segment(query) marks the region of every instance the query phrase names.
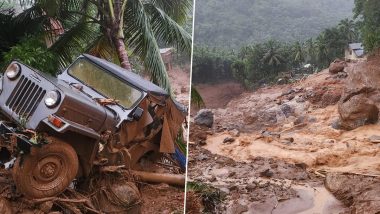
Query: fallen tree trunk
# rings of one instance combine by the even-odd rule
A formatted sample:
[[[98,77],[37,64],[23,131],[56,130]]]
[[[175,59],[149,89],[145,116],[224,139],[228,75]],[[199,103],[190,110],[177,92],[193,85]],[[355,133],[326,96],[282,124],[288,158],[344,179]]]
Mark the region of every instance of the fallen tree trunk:
[[[170,185],[185,186],[185,176],[183,175],[169,174],[157,173],[138,171],[132,171],[132,173],[138,176],[142,181],[156,183],[166,183]]]

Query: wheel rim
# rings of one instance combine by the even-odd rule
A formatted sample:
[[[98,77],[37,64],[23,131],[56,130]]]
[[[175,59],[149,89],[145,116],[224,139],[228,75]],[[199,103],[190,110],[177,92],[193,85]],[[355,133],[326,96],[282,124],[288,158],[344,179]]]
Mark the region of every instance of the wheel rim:
[[[67,167],[65,163],[64,158],[57,154],[49,154],[39,159],[37,164],[32,173],[32,184],[36,189],[43,190],[48,190],[57,186],[62,182],[65,178]]]

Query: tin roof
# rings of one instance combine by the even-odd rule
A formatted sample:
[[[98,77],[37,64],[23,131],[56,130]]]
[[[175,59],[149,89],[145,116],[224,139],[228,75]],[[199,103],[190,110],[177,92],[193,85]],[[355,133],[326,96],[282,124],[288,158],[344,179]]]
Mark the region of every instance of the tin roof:
[[[356,56],[360,57],[364,55],[365,51],[364,53],[364,48],[362,44],[363,43],[352,43],[350,44],[349,45],[349,49],[353,50],[356,55]]]

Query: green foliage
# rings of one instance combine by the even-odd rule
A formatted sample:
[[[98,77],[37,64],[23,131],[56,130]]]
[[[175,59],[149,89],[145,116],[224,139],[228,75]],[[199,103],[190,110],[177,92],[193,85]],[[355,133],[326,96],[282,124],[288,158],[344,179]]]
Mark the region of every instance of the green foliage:
[[[4,54],[3,60],[2,67],[7,65],[14,59],[20,60],[22,62],[30,66],[43,72],[52,74],[53,76],[57,72],[58,64],[56,55],[47,49],[44,41],[37,36],[27,37],[21,40],[18,44],[11,48],[11,50]]]
[[[205,105],[205,104],[202,97],[201,96],[194,86],[191,86],[191,104],[195,105],[198,108],[200,108]]]
[[[196,83],[209,82],[219,82],[219,81],[232,79],[232,74],[231,65],[236,57],[233,51],[226,51],[221,49],[198,46],[195,46],[193,52],[192,81]]]
[[[22,0],[21,4],[26,8],[13,22],[13,14],[11,15],[12,21],[7,21],[8,25],[2,25],[2,20],[9,17],[0,17],[0,52],[6,52],[28,33],[25,29],[32,29],[32,32],[39,32],[56,39],[50,50],[56,54],[60,67],[64,67],[71,63],[78,55],[84,52],[115,62],[127,61],[124,47],[123,40],[128,53],[134,56],[134,64],[142,64],[146,72],[150,74],[152,81],[170,91],[170,86],[167,73],[159,51],[158,41],[167,46],[172,46],[190,55],[191,49],[191,35],[181,26],[186,23],[191,5],[191,0],[168,1],[164,0],[151,0],[147,1],[133,0],[114,1],[114,0],[103,1],[57,0],[52,1],[44,0]],[[64,30],[57,35],[57,29]],[[0,15],[4,14],[0,9]],[[27,21],[32,21],[30,25]]]
[[[343,57],[344,50],[349,43],[360,41],[357,23],[351,20],[344,19],[335,27],[330,28],[323,30],[315,39],[311,38],[304,42],[297,41],[293,43],[287,43],[274,40],[243,46],[237,54],[232,51],[221,51],[217,48],[198,47],[194,49],[193,60],[193,82],[200,82],[204,81],[213,82],[217,80],[229,80],[231,75],[244,86],[249,89],[255,88],[263,84],[274,83],[284,75],[295,73],[309,73],[313,71],[313,68],[320,69],[328,66],[330,62],[337,58]],[[230,72],[223,75],[229,78],[219,78],[222,70]],[[221,67],[228,59],[229,68]],[[302,68],[306,64],[312,64],[311,69]]]
[[[225,198],[226,197],[225,193],[224,193],[218,189],[206,184],[197,182],[187,182],[187,191],[193,191],[201,196],[202,202],[204,206],[203,214],[204,213],[215,213],[215,209],[217,205],[221,203]]]
[[[197,0],[195,6],[195,17],[194,34],[195,44],[228,48],[240,47],[250,43],[261,43],[272,39],[283,42],[287,42],[304,41],[311,37],[315,37],[326,28],[334,27],[342,19],[352,17],[352,10],[354,6],[354,0],[320,0],[316,1],[306,0],[243,0],[236,1],[232,0]]]
[[[371,51],[379,47],[380,47],[380,1],[376,0],[355,0],[355,7],[354,9],[355,15],[360,21],[360,28],[363,40],[364,47],[367,51]]]

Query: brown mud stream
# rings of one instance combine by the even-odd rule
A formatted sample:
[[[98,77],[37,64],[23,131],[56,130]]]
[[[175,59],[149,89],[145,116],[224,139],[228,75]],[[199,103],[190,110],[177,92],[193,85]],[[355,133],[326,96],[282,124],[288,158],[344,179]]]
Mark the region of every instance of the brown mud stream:
[[[190,141],[194,142],[190,148],[189,169],[188,173],[191,180],[209,184],[227,193],[226,199],[217,209],[215,213],[292,213],[319,213],[323,214],[334,213],[380,213],[380,197],[377,191],[380,186],[380,139],[380,126],[379,122],[362,126],[349,131],[340,129],[338,124],[339,118],[338,105],[344,92],[366,86],[372,87],[376,90],[380,89],[379,60],[369,62],[349,63],[345,69],[347,73],[332,75],[327,70],[311,75],[302,81],[291,84],[266,87],[250,93],[244,93],[229,102],[225,108],[212,109],[214,116],[214,124],[212,129],[199,128],[196,124],[191,127]],[[377,106],[380,106],[377,91],[371,98]],[[345,183],[352,184],[345,187]],[[363,180],[369,183],[362,184]]]

